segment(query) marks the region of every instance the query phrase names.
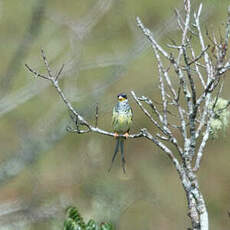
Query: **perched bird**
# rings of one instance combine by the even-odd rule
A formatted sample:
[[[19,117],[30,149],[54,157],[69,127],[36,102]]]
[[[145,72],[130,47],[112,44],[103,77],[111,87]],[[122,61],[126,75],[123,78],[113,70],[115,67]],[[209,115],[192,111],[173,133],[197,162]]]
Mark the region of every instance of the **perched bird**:
[[[114,154],[112,159],[111,166],[109,170],[110,171],[112,167],[112,165],[118,152],[120,147],[121,156],[122,160],[122,166],[124,174],[125,172],[125,166],[124,147],[124,141],[126,136],[126,139],[129,135],[129,131],[132,123],[132,119],[133,115],[132,110],[129,104],[128,103],[127,95],[124,93],[122,93],[117,95],[118,102],[117,103],[113,109],[112,120],[112,125],[115,133],[116,143]],[[125,137],[119,137],[119,135],[125,135]]]

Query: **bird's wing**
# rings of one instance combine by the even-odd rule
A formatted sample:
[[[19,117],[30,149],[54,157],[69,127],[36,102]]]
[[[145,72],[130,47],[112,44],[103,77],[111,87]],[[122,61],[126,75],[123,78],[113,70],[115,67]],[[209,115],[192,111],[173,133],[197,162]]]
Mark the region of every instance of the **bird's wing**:
[[[131,127],[132,122],[133,118],[133,114],[131,106],[130,109],[128,113],[128,126]]]
[[[113,108],[112,119],[112,126],[115,127],[118,120],[117,121],[118,116],[118,112],[117,112],[115,107]]]

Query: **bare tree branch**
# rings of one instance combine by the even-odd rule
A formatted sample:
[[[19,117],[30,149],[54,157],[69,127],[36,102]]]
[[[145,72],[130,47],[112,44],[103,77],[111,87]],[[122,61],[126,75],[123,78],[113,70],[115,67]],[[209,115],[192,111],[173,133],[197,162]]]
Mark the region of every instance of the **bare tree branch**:
[[[160,126],[155,120],[154,120],[150,114],[144,107],[134,92],[135,91],[131,91],[131,95],[132,95],[135,101],[148,118],[153,122],[155,126],[167,136],[169,140],[176,148],[181,155],[182,153],[182,149],[179,145],[176,139],[172,134],[168,127],[163,127],[165,126],[165,122],[161,115],[159,117],[161,124]],[[155,106],[151,106],[154,108],[155,110]],[[152,103],[150,102],[149,102],[150,104]]]
[[[202,3],[194,15],[196,31],[191,29],[191,1],[184,1],[185,13],[184,19],[180,13],[176,11],[178,25],[181,32],[181,42],[178,46],[173,40],[173,45],[168,45],[169,48],[173,48],[175,52],[173,55],[167,52],[155,39],[150,30],[145,27],[139,18],[137,18],[137,24],[147,38],[151,43],[158,66],[160,87],[163,112],[159,112],[150,100],[143,96],[138,98],[133,91],[132,94],[134,99],[147,117],[151,116],[140,101],[143,101],[149,105],[157,116],[159,120],[157,125],[164,129],[163,135],[158,133],[156,135],[160,140],[174,144],[180,154],[181,159],[184,172],[179,172],[182,184],[185,190],[188,202],[189,215],[192,222],[192,226],[194,230],[208,230],[208,215],[205,203],[199,187],[195,172],[199,169],[201,160],[204,154],[204,150],[210,135],[210,123],[212,118],[215,114],[210,107],[212,96],[220,82],[223,74],[230,69],[230,60],[225,61],[227,53],[227,48],[230,30],[230,7],[228,14],[228,19],[224,44],[221,38],[219,43],[214,36],[212,40],[217,53],[215,57],[215,63],[208,52],[209,46],[205,44],[200,24],[200,19],[202,8]],[[184,147],[183,149],[178,146],[179,140],[171,135],[169,127],[179,127],[174,123],[171,124],[167,115],[169,112],[167,108],[168,103],[167,99],[169,99],[171,105],[177,108],[180,120],[179,131],[184,139]],[[174,68],[175,75],[179,81],[178,94],[171,83],[172,79],[164,67],[163,60],[169,61]],[[191,41],[191,36],[199,41],[201,48],[200,55],[196,56]],[[199,96],[195,76],[199,77],[203,89],[203,91]],[[181,90],[187,105],[185,109],[182,105]],[[202,135],[202,141],[198,144],[197,140]],[[200,68],[204,68],[206,72],[204,75]],[[192,167],[193,158],[196,166]],[[222,86],[217,94],[221,93]],[[164,82],[168,85],[166,89]],[[196,147],[198,150],[196,155]]]
[[[111,136],[115,137],[115,133],[109,132],[93,126],[86,121],[84,117],[79,114],[73,107],[69,100],[68,100],[59,86],[58,77],[61,73],[62,67],[59,72],[57,76],[54,76],[53,76],[49,67],[48,61],[43,50],[42,49],[41,53],[44,63],[45,63],[48,74],[48,76],[41,74],[34,70],[26,64],[25,63],[26,68],[36,76],[50,81],[57,91],[59,95],[60,96],[67,107],[71,112],[76,117],[77,125],[76,124],[77,129],[73,129],[67,126],[67,130],[70,132],[76,132],[79,134],[83,134],[91,132],[93,132],[104,135]],[[143,132],[142,129],[139,133],[135,134],[130,134],[129,137],[131,138],[146,137]],[[87,127],[83,130],[80,130],[79,125]],[[125,135],[124,135],[120,135],[118,136],[125,137]]]

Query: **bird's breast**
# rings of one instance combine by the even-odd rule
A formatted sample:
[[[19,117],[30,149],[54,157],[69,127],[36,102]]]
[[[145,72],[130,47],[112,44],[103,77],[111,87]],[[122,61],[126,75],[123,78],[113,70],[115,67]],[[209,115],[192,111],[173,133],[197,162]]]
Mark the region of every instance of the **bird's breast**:
[[[118,114],[115,120],[114,125],[114,130],[119,133],[123,133],[127,132],[130,128],[130,119],[128,115],[127,117],[127,114],[122,113],[118,113]]]

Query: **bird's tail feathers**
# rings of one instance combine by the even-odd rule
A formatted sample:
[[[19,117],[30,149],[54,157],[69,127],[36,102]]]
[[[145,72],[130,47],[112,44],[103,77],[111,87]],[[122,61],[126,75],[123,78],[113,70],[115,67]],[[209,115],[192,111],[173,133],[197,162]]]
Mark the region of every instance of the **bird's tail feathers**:
[[[125,138],[123,137],[118,137],[116,140],[116,144],[114,154],[112,158],[111,166],[110,167],[108,171],[110,172],[112,168],[113,163],[119,150],[119,147],[121,152],[122,164],[123,172],[126,173],[125,164],[126,163],[124,153],[124,142]]]
[[[123,172],[126,173],[125,164],[126,163],[124,153],[124,139],[125,138],[121,137],[120,142],[120,148],[121,152],[122,164]]]
[[[111,166],[110,167],[108,171],[110,172],[112,168],[113,163],[119,150],[120,142],[120,138],[117,138],[116,140],[116,144],[114,154],[112,158]]]

